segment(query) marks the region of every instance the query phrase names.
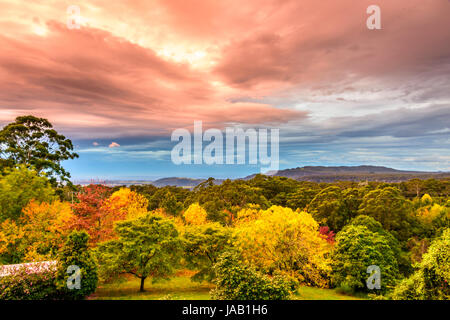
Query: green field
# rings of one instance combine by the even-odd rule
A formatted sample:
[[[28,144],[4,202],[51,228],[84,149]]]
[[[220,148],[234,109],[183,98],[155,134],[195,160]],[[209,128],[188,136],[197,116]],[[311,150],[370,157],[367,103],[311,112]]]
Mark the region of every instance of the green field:
[[[192,282],[189,277],[184,275],[175,277],[170,280],[152,284],[150,279],[146,283],[146,292],[140,293],[139,288],[140,283],[138,279],[129,278],[124,282],[118,282],[104,285],[100,285],[97,289],[96,293],[89,298],[103,300],[109,299],[130,300],[158,300],[162,299],[179,300],[210,300],[209,291],[213,288],[212,284]],[[295,300],[347,300],[362,299],[355,297],[346,295],[339,293],[334,289],[322,289],[311,287],[302,286],[292,298]]]

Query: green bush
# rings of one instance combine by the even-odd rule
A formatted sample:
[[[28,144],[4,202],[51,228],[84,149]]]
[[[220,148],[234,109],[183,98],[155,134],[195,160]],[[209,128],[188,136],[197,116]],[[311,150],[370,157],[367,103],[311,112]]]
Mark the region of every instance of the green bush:
[[[283,276],[270,277],[259,272],[253,268],[245,265],[241,262],[237,253],[228,251],[219,257],[218,261],[213,268],[216,276],[214,281],[216,288],[211,293],[212,299],[219,300],[283,300],[288,298],[296,286],[295,282]]]
[[[65,299],[82,299],[92,293],[96,290],[98,280],[97,267],[95,262],[89,251],[88,245],[89,235],[84,231],[73,231],[69,236],[59,255],[59,263],[56,278],[56,286],[61,292]],[[68,271],[69,266],[76,266],[80,268],[81,280],[81,289],[69,289],[67,283],[68,280],[71,275]]]
[[[345,287],[349,288],[355,292],[360,291],[369,291],[366,282],[369,277],[367,272],[367,268],[372,265],[379,266],[381,273],[381,288],[378,293],[384,293],[390,287],[395,285],[398,275],[398,266],[394,251],[389,245],[389,239],[377,232],[373,232],[367,226],[350,224],[337,234],[336,239],[337,243],[332,256],[332,284],[337,287]]]
[[[351,220],[350,224],[356,226],[364,226],[368,228],[372,232],[377,233],[383,236],[387,241],[389,246],[392,250],[397,260],[398,267],[401,274],[405,276],[410,274],[413,272],[410,261],[408,257],[407,253],[402,251],[400,242],[388,231],[384,230],[380,222],[371,217],[364,215],[359,215]]]
[[[450,280],[450,229],[446,229],[440,237],[433,241],[427,253],[424,254],[422,260],[417,266],[416,272],[409,278],[402,281],[395,289],[392,295],[393,300],[450,300],[450,288],[449,284]]]

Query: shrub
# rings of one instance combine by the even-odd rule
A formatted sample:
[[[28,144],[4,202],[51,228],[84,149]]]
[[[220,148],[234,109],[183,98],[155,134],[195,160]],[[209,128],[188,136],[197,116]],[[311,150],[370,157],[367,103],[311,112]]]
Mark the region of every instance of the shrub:
[[[214,281],[216,288],[211,293],[212,299],[219,300],[283,300],[288,298],[296,286],[296,282],[286,277],[280,276],[270,277],[259,272],[253,268],[246,265],[242,264],[237,253],[228,251],[221,255],[214,267],[216,277]]]
[[[423,259],[417,266],[416,272],[409,278],[402,281],[395,289],[392,296],[393,300],[450,300],[450,288],[449,284],[450,280],[450,229],[446,229],[442,236],[433,241],[427,253],[423,255]]]
[[[31,268],[26,267],[22,265],[20,265],[7,276],[0,277],[0,300],[31,300],[54,299],[58,297],[58,291],[54,282],[56,271],[53,269],[48,269],[37,272]]]
[[[424,284],[423,277],[420,272],[416,272],[410,277],[401,281],[396,287],[392,295],[392,299],[397,300],[421,300],[425,299],[424,290]]]
[[[9,269],[7,275],[0,278],[0,300],[25,300],[82,299],[91,293],[95,291],[97,284],[97,275],[96,266],[87,248],[88,236],[85,231],[78,232],[74,231],[69,235],[67,240],[59,255],[59,260],[56,265],[43,263],[17,265],[13,270]],[[67,273],[68,269],[72,264],[80,268],[81,289],[69,289],[67,284],[70,274]]]
[[[56,276],[56,283],[57,287],[61,292],[65,299],[82,299],[96,290],[98,280],[97,271],[97,266],[88,249],[88,245],[89,235],[84,231],[73,231],[69,236],[59,255],[59,264]],[[68,279],[71,275],[67,273],[68,267],[73,265],[79,267],[81,276],[81,289],[68,289],[67,283]]]

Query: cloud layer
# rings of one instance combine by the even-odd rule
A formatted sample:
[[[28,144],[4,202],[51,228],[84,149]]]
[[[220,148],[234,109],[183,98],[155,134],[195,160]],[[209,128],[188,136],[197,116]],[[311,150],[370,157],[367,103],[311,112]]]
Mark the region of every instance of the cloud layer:
[[[450,3],[446,0],[375,1],[381,8],[382,30],[368,30],[366,9],[374,1],[328,0],[275,0],[221,1],[191,0],[114,1],[94,0],[81,3],[81,29],[67,29],[67,4],[63,1],[36,1],[25,5],[21,1],[1,0],[0,68],[0,124],[4,124],[23,114],[32,114],[48,118],[60,130],[75,140],[82,150],[95,149],[119,154],[112,142],[124,147],[151,141],[159,144],[144,150],[163,158],[170,146],[167,141],[171,131],[181,127],[191,128],[194,120],[202,120],[205,127],[223,128],[234,124],[280,128],[286,166],[296,166],[308,161],[346,164],[344,156],[332,157],[336,153],[366,152],[369,163],[372,146],[386,166],[399,157],[407,167],[438,169],[449,168],[450,76]],[[423,149],[423,154],[408,158],[408,152],[392,154],[392,148],[413,150],[415,143]],[[312,152],[309,160],[297,156],[301,151]],[[119,153],[127,152],[131,158],[136,149],[129,148]],[[437,164],[426,159],[442,159]],[[327,154],[321,161],[317,154]]]

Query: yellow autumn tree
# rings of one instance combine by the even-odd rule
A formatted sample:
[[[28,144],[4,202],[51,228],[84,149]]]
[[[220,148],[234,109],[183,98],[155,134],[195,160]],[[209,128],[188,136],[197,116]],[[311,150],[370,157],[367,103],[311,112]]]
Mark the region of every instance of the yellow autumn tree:
[[[47,260],[55,257],[56,253],[64,243],[68,234],[70,233],[74,219],[70,204],[65,202],[57,201],[50,203],[42,202],[41,204],[33,200],[22,210],[23,214],[18,222],[7,220],[0,225],[0,259],[7,263],[12,263],[38,261]]]
[[[332,246],[320,235],[318,223],[306,212],[300,212],[279,206],[273,206],[266,210],[260,210],[257,219],[251,219],[238,224],[235,229],[236,243],[247,263],[255,266],[269,273],[278,272],[290,274],[295,277],[302,283],[322,287],[328,287],[328,276],[331,270],[329,256]]]
[[[142,195],[130,190],[129,188],[122,188],[115,192],[107,199],[103,205],[107,210],[113,213],[122,220],[134,219],[138,218],[147,214],[148,200]]]
[[[245,223],[258,219],[262,210],[261,210],[259,205],[251,204],[248,205],[248,206],[238,211],[234,222],[236,226]]]
[[[427,205],[427,204],[431,204],[433,201],[432,197],[428,194],[427,193],[423,195],[421,199],[421,203]]]
[[[23,254],[21,252],[21,245],[24,234],[23,230],[17,225],[15,221],[10,219],[7,219],[0,224],[0,264],[13,264],[18,263],[22,261]]]
[[[201,225],[205,223],[206,223],[207,213],[203,207],[201,207],[198,203],[194,203],[189,206],[189,207],[183,214],[183,216],[187,224],[194,225]]]
[[[447,208],[438,204],[432,204],[434,205],[429,205],[425,207],[420,208],[418,211],[418,216],[421,221],[427,224],[430,224],[444,212],[450,212]]]
[[[40,203],[32,201],[23,210],[23,217],[21,217],[21,223],[24,234],[25,254],[24,261],[37,261],[46,260],[54,257],[59,249],[64,243],[68,234],[71,232],[71,227],[74,217],[71,207],[69,203],[57,200],[51,203],[44,202]]]

